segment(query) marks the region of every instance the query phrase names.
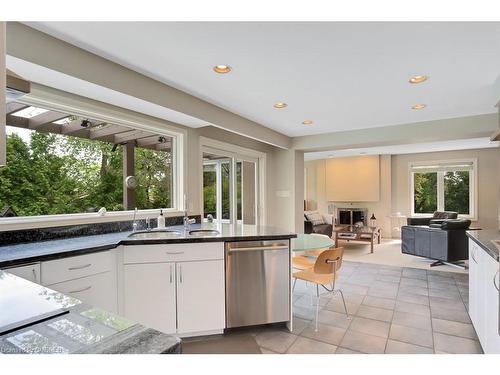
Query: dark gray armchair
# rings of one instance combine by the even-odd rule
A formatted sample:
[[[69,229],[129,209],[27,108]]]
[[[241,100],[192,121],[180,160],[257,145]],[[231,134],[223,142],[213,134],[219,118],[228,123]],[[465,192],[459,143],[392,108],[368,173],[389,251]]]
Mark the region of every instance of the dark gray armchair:
[[[458,219],[458,213],[451,211],[435,211],[433,216],[425,217],[413,217],[407,218],[407,225],[429,225],[432,223],[441,223],[445,220],[452,219]]]
[[[436,260],[430,267],[445,264],[463,265],[461,261],[468,259],[468,239],[466,235],[466,231],[471,224],[470,220],[451,218],[442,218],[446,215],[436,215],[432,218],[412,218],[407,220],[412,225],[403,226],[401,230],[401,239],[402,237],[401,249],[403,253],[427,258]],[[459,216],[453,212],[451,213],[439,213],[451,216]]]

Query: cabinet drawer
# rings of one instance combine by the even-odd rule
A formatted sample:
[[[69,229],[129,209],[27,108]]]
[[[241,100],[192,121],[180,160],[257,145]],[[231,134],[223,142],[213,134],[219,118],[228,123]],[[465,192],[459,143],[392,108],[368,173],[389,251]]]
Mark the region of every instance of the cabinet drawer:
[[[123,253],[124,264],[153,263],[187,261],[208,260],[224,259],[224,247],[223,242],[208,242],[206,243],[191,243],[179,244],[157,245],[144,245],[124,246],[124,255]]]
[[[98,274],[59,283],[48,286],[49,288],[64,294],[71,296],[91,305],[115,313],[117,312],[117,297],[116,280],[112,271]]]
[[[42,285],[48,285],[92,275],[112,270],[112,254],[109,250],[104,252],[101,252],[78,256],[71,257],[52,261],[42,262],[41,268],[42,274]]]
[[[5,271],[22,278],[39,284],[40,282],[40,263],[34,263],[32,264],[20,266],[4,269]]]

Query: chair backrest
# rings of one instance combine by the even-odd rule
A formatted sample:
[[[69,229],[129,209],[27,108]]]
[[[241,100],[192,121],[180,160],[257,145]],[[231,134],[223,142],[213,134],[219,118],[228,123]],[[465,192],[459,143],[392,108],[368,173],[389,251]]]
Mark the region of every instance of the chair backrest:
[[[433,219],[457,219],[458,215],[458,212],[448,211],[435,211],[433,215]]]
[[[332,248],[328,250],[323,251],[318,257],[314,265],[314,272],[318,274],[332,274],[337,271],[341,268],[344,249],[341,247],[337,248]],[[336,260],[336,262],[330,262]]]

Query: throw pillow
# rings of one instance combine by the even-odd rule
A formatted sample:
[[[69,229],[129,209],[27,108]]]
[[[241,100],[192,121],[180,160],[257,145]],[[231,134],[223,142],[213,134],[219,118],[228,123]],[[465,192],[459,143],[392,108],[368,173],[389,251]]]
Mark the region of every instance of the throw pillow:
[[[316,211],[313,211],[306,214],[305,214],[309,222],[310,221],[311,222],[313,226],[323,224],[325,224],[325,221],[323,217],[320,213]]]

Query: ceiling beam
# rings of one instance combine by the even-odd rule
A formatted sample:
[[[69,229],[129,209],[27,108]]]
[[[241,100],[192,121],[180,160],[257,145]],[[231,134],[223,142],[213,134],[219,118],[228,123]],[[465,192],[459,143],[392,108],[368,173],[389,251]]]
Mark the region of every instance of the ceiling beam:
[[[140,130],[132,130],[126,132],[114,135],[114,143],[120,143],[138,139],[152,136],[154,134]]]
[[[152,135],[154,136],[142,138],[137,140],[137,146],[141,147],[143,146],[152,145],[156,144],[161,143],[160,140],[161,136],[159,135]],[[169,137],[165,137],[165,139],[169,140]]]
[[[6,104],[6,115],[8,115],[19,111],[25,108],[29,107],[29,105],[24,104],[16,102],[11,102]]]
[[[59,129],[58,133],[60,133],[61,124],[55,124],[52,122],[60,120],[69,116],[69,115],[64,113],[53,111],[49,111],[44,113],[40,114],[29,119],[29,128],[34,130],[51,129]]]
[[[9,113],[6,117],[6,125],[16,127],[29,129],[29,119],[17,116],[14,116],[10,114]]]
[[[129,128],[118,125],[115,125],[109,124],[100,128],[95,128],[90,131],[90,139],[98,139],[105,138],[109,136],[113,136],[113,135],[126,132],[132,130]]]

